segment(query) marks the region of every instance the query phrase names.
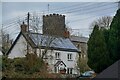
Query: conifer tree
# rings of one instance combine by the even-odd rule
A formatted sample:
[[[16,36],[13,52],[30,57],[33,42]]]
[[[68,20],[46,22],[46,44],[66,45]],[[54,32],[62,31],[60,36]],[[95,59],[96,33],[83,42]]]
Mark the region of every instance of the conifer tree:
[[[107,68],[108,64],[107,64],[109,61],[109,57],[108,52],[106,46],[105,39],[102,29],[101,31],[97,25],[95,25],[95,26],[92,33],[88,42],[88,63],[89,67],[93,69],[96,73],[99,73],[106,68]]]
[[[119,9],[114,17],[110,27],[109,36],[109,45],[108,43],[109,49],[110,57],[112,61],[111,64],[112,64],[118,60],[120,59],[120,9]]]

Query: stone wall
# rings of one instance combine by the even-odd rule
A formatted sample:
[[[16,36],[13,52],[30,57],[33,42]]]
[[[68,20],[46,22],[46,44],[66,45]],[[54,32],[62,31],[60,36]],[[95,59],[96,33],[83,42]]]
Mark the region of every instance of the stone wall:
[[[44,15],[43,18],[43,34],[53,35],[60,36],[64,36],[65,28],[65,16],[63,15],[55,14],[51,14],[49,15]]]

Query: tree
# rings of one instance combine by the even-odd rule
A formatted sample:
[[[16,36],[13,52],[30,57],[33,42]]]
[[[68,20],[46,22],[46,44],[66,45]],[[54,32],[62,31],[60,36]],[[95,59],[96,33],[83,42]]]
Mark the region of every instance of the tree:
[[[92,22],[91,26],[92,30],[94,26],[97,25],[100,27],[98,28],[102,28],[109,29],[110,27],[110,25],[112,21],[112,17],[110,16],[106,16],[102,17]]]
[[[109,36],[109,50],[110,56],[112,61],[111,64],[115,62],[120,59],[120,9],[119,9],[114,17],[110,27]]]
[[[95,25],[95,26],[92,33],[91,34],[90,38],[88,42],[88,52],[87,50],[88,54],[88,66],[93,69],[96,73],[99,73],[106,68],[107,68],[107,67],[109,64],[108,65],[109,61],[109,57],[106,45],[105,40],[103,33],[101,29],[100,30],[98,25]]]
[[[56,38],[57,37],[50,36],[48,35],[47,37],[47,35],[42,38],[44,39],[42,39],[40,44],[38,45],[42,45],[44,42],[45,41],[46,41],[45,44],[46,45],[41,57],[43,59],[46,54],[47,56],[47,50],[48,52],[49,48]],[[39,47],[40,49],[42,48],[40,47]]]
[[[111,23],[113,18],[110,16],[105,16],[100,18],[99,18],[91,23],[90,28],[90,29],[93,29],[95,25],[98,25],[99,29],[102,29],[104,35],[105,41],[108,47],[109,42],[108,44],[109,35],[109,31]],[[93,30],[91,30],[91,31],[92,31]]]
[[[80,72],[83,73],[83,72],[91,70],[87,64],[87,61],[85,57],[84,59],[80,57],[82,56],[80,54],[77,62],[77,67],[81,68],[80,69]]]
[[[35,13],[32,14],[34,15],[30,14],[30,27],[32,30],[32,32],[40,32],[41,29],[42,31],[42,20],[41,15],[39,15]]]
[[[2,53],[2,29],[0,29],[0,50]]]
[[[6,55],[6,53],[10,48],[12,44],[12,40],[9,38],[9,34],[2,32],[2,51],[3,55]]]

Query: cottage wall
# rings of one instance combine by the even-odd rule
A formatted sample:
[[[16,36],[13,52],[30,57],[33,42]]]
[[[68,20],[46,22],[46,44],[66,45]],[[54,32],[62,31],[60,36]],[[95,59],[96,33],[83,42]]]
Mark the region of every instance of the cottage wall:
[[[73,68],[73,69],[72,73],[75,74],[77,74],[77,63],[78,57],[79,57],[77,52],[71,52],[65,51],[51,50],[46,51],[48,52],[46,56],[45,58],[44,56],[44,61],[48,63],[49,67],[49,71],[54,73],[54,65],[58,62],[56,61],[60,61],[60,60],[64,62],[66,66],[67,67],[65,67],[67,71],[67,68]],[[57,59],[55,58],[55,54],[56,52],[60,53],[60,59]],[[68,54],[72,54],[72,60],[68,60]],[[37,50],[37,54],[41,54],[39,52],[40,52],[38,48]],[[41,51],[41,53],[45,50],[43,48]],[[67,72],[66,71],[66,73],[67,73]]]
[[[14,47],[9,54],[8,57],[9,58],[21,57],[25,57],[25,56],[27,52],[27,43],[24,37],[21,35],[20,37],[14,46]]]

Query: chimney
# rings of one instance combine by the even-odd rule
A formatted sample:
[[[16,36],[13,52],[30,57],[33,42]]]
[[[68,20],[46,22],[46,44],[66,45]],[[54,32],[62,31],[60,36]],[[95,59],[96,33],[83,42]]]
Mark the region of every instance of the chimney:
[[[27,26],[28,25],[24,24],[24,21],[23,24],[21,26],[21,32],[24,32],[22,33],[27,32]]]
[[[64,37],[67,38],[71,37],[70,36],[70,33],[67,29],[66,27],[64,34]]]

